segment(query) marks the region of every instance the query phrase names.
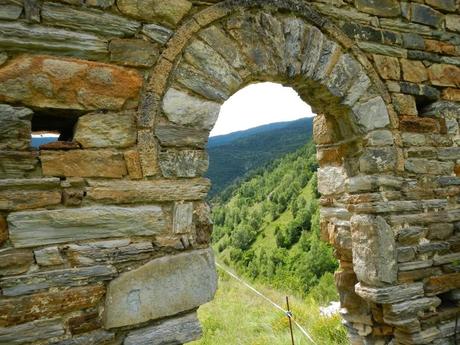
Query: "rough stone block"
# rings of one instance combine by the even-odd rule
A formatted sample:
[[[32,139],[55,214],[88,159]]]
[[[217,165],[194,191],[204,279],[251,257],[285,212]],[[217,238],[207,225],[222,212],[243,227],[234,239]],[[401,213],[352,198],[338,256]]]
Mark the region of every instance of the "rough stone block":
[[[74,134],[74,140],[78,142],[83,148],[96,148],[113,147],[124,148],[129,147],[135,144],[137,138],[136,121],[134,112],[110,113],[93,113],[84,115],[79,117]]]
[[[355,290],[357,294],[367,301],[380,304],[392,304],[405,301],[411,299],[420,298],[424,296],[424,287],[423,283],[406,284],[388,287],[376,288],[368,287],[359,283],[355,285]]]
[[[359,10],[373,15],[385,17],[395,17],[401,14],[401,10],[400,5],[398,1],[394,0],[385,0],[381,1],[371,0],[356,0],[355,5]]]
[[[40,176],[39,172],[37,170],[38,160],[38,156],[37,152],[8,151],[0,151],[0,178],[4,179],[29,177]]]
[[[191,231],[193,224],[193,203],[189,202],[190,203],[175,203],[173,213],[174,214],[173,219],[173,232],[176,234],[188,233]]]
[[[14,211],[37,208],[51,206],[60,204],[62,198],[61,191],[56,190],[52,191],[34,190],[6,190],[0,191],[0,210]]]
[[[338,194],[342,193],[345,189],[345,182],[347,175],[345,169],[342,167],[323,167],[318,170],[318,191],[323,195],[329,195]]]
[[[447,15],[446,18],[446,25],[447,29],[452,31],[459,32],[460,32],[460,15]]]
[[[127,175],[127,168],[122,154],[116,151],[106,150],[73,150],[69,151],[41,151],[40,159],[42,163],[43,175],[48,176],[77,177],[95,177],[120,178]]]
[[[381,97],[376,97],[369,100],[362,102],[357,103],[353,108],[353,116],[355,117],[358,124],[364,132],[376,129],[387,127],[390,123],[390,121],[387,109],[385,103]]]
[[[30,109],[21,107],[12,107],[6,104],[0,104],[0,150],[25,150],[29,149],[31,138],[31,121],[33,112]]]
[[[200,148],[204,148],[208,142],[209,131],[174,125],[175,124],[158,124],[155,128],[155,134],[159,141],[162,146],[183,146]]]
[[[168,149],[160,152],[159,157],[159,162],[161,171],[164,177],[194,177],[203,176],[207,171],[209,164],[209,159],[206,151],[198,150],[178,150]]]
[[[49,2],[45,2],[41,8],[41,16],[42,22],[46,25],[61,27],[77,31],[81,30],[95,33],[102,36],[114,37],[132,36],[139,30],[141,23],[126,18],[121,16],[112,14],[108,12],[95,9],[91,9],[83,7],[76,8],[64,4]]]
[[[429,67],[428,71],[430,79],[433,85],[441,86],[445,86],[460,87],[460,67],[452,65],[446,64],[434,64]]]
[[[0,300],[0,308],[2,312],[0,315],[0,327],[6,327],[39,319],[43,319],[49,317],[53,317],[81,309],[95,307],[105,294],[105,289],[103,285],[93,285],[93,286],[73,288],[67,290],[56,292],[50,292],[40,293],[28,296],[4,299]]]
[[[411,18],[413,22],[428,25],[434,27],[440,27],[444,19],[444,15],[428,6],[421,4],[415,3],[411,3],[411,11],[412,13]]]
[[[399,303],[392,304],[388,304],[384,306],[384,318],[385,322],[392,324],[397,324],[400,322],[405,321],[409,319],[415,319],[418,313],[425,311],[433,310],[441,304],[441,300],[437,297],[433,297],[429,298],[424,297],[418,299],[410,300]]]
[[[92,200],[102,203],[117,204],[142,203],[183,200],[199,200],[205,198],[210,187],[210,180],[202,178],[188,179],[174,180],[166,179],[146,181],[120,181],[114,182],[90,180],[87,190],[87,197]]]
[[[109,44],[110,58],[111,61],[122,65],[138,67],[150,67],[158,60],[159,52],[156,45],[146,40],[138,39],[112,39]]]
[[[109,284],[106,302],[104,325],[107,329],[137,324],[143,322],[177,314],[197,307],[202,304],[210,301],[213,297],[217,287],[217,278],[212,250],[207,249],[156,259],[137,269],[123,274]]]
[[[416,105],[414,96],[403,94],[402,94],[397,93],[392,95],[392,100],[396,111],[401,115],[417,116],[418,115],[418,111]]]
[[[441,129],[440,123],[436,119],[430,118],[426,118],[414,116],[401,116],[399,126],[402,131],[406,132],[427,133],[440,133]]]
[[[38,55],[34,56],[20,55],[0,70],[0,101],[13,102],[18,102],[35,107],[82,110],[94,110],[101,109],[118,110],[124,107],[132,107],[137,105],[139,92],[143,82],[141,75],[137,71],[111,65],[75,59],[44,56]],[[60,86],[64,84],[65,88]]]
[[[163,100],[163,110],[170,121],[180,125],[187,125],[202,129],[211,129],[217,119],[220,109],[220,104],[195,97],[188,94],[182,91],[177,90],[171,87],[166,93]]]
[[[360,171],[364,173],[372,174],[373,173],[379,173],[391,171],[395,169],[397,161],[397,153],[395,147],[383,147],[379,148],[367,148],[361,156],[359,160]]]
[[[411,159],[406,159],[405,163],[405,167],[406,171],[418,174],[443,175],[451,175],[453,171],[454,166],[452,162],[443,162],[434,160],[430,160],[419,158],[409,158]]]
[[[148,37],[154,41],[158,43],[163,45],[167,43],[170,38],[173,34],[173,31],[165,27],[155,24],[145,24],[142,28],[141,32]]]
[[[95,35],[88,33],[81,33],[74,30],[67,30],[58,28],[46,27],[37,25],[32,27],[26,23],[21,21],[14,22],[4,22],[0,23],[0,47],[9,50],[38,50],[43,52],[73,56],[77,55],[87,59],[105,59],[108,54],[107,41]]]
[[[155,137],[152,129],[143,129],[138,131],[138,147],[139,155],[142,171],[144,177],[154,176],[159,174],[158,158],[159,152],[159,146]]]
[[[0,328],[0,344],[13,344],[17,345],[30,344],[40,341],[45,341],[64,335],[65,331],[63,321],[59,318],[55,318],[53,319],[49,319],[39,320],[7,328]]]
[[[413,60],[401,59],[400,64],[401,62],[401,67],[403,75],[403,79],[406,81],[416,83],[421,83],[428,80],[428,74],[426,69],[422,62]]]
[[[394,57],[382,55],[373,55],[374,62],[380,75],[383,79],[400,80],[400,67],[398,59]]]
[[[0,276],[13,275],[21,274],[27,272],[33,263],[33,253],[28,250],[21,250],[9,248],[0,250]]]
[[[10,239],[15,247],[30,247],[41,245],[70,242],[91,239],[115,237],[144,236],[152,236],[164,232],[167,227],[168,221],[167,217],[160,206],[151,205],[135,207],[97,206],[71,209],[53,210],[31,212],[27,211],[11,213],[7,219],[9,225]]]
[[[125,339],[124,345],[148,345],[177,344],[184,344],[200,338],[202,334],[200,324],[195,313],[164,321],[157,325],[136,330],[129,333]]]
[[[440,276],[434,276],[429,278],[426,282],[425,287],[425,291],[428,296],[438,295],[460,287],[460,273],[453,273],[449,274],[445,274]]]
[[[110,280],[117,275],[116,269],[112,266],[103,266],[98,266],[63,269],[25,274],[19,276],[7,277],[0,279],[0,287],[2,288],[4,296],[17,296],[35,293],[44,290],[57,287],[76,287],[88,285]]]
[[[87,244],[75,245],[73,244],[66,246],[64,250],[71,265],[80,266],[89,266],[97,264],[99,262],[103,262],[111,264],[118,264],[133,261],[140,261],[149,259],[155,250],[151,242],[145,241],[132,243],[128,240],[106,240],[108,241],[94,242]]]
[[[140,161],[140,156],[138,151],[134,150],[130,150],[123,153],[130,179],[136,180],[138,179],[142,179],[143,175],[142,169]]]
[[[379,216],[363,215],[354,215],[351,219],[351,226],[353,249],[353,261],[354,267],[358,280],[370,286],[381,286],[388,283],[395,283],[397,276],[396,251],[393,231],[383,218]]]
[[[61,255],[58,247],[46,247],[46,248],[35,250],[34,253],[35,259],[38,265],[43,266],[51,266],[60,265],[64,263],[64,261]]]
[[[192,2],[185,0],[171,0],[167,1],[157,0],[148,0],[148,2],[140,2],[133,0],[117,0],[117,6],[122,13],[129,16],[140,19],[147,22],[157,22],[169,26],[176,26],[181,20],[190,10],[192,6]]]

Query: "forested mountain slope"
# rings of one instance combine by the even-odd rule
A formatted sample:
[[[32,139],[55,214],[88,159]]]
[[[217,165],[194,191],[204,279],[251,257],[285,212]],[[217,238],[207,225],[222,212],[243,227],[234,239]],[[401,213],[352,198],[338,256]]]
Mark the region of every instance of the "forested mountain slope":
[[[210,195],[214,196],[239,179],[243,178],[249,171],[260,167],[286,154],[294,151],[307,143],[311,136],[312,128],[312,118],[305,118],[294,121],[278,123],[253,128],[245,131],[236,132],[226,135],[213,137],[209,138],[208,149],[210,160],[210,164],[207,176],[212,179],[213,185]]]
[[[213,200],[213,211],[214,225],[213,241],[219,259],[247,277],[273,287],[293,292],[305,296],[326,275],[324,279],[332,280],[331,274],[336,268],[336,262],[332,255],[332,249],[319,239],[319,222],[318,195],[316,183],[316,174],[317,166],[314,145],[310,142],[293,153],[288,154],[266,166],[251,173],[251,177],[233,186]]]

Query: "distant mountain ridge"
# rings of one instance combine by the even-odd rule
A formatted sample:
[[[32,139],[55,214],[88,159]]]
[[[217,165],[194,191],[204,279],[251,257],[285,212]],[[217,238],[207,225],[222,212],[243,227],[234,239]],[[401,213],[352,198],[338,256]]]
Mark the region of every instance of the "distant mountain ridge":
[[[307,143],[311,137],[313,118],[309,117],[291,121],[274,123],[257,127],[242,131],[235,132],[225,135],[216,136],[209,139],[208,148],[210,163],[209,169],[207,175],[211,180],[213,184],[210,194],[211,197],[222,191],[236,181],[243,178],[249,171],[259,168],[272,161],[283,156],[287,153],[293,152]]]

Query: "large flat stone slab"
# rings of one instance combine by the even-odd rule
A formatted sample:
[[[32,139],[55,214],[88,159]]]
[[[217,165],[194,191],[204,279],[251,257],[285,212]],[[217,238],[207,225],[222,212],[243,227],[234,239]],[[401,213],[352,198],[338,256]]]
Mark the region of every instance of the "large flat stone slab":
[[[212,249],[206,249],[153,260],[138,269],[123,274],[109,284],[107,295],[104,321],[106,329],[138,324],[144,322],[169,316],[193,309],[213,299],[217,286],[217,278]]]
[[[69,209],[38,211],[27,211],[11,213],[7,219],[9,225],[10,239],[15,247],[32,247],[43,245],[101,238],[109,238],[139,236],[151,236],[161,233],[166,230],[170,222],[160,206],[153,205],[132,208],[111,206],[97,206],[73,209]]]

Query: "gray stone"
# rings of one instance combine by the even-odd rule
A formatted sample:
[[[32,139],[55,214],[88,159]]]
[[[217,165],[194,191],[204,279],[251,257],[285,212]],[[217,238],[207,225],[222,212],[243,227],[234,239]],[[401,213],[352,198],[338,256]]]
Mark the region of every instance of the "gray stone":
[[[444,19],[443,14],[435,10],[428,6],[421,4],[415,3],[411,3],[411,9],[412,13],[411,17],[412,21],[418,23],[428,25],[434,27],[440,27]]]
[[[426,3],[431,6],[433,7],[441,10],[455,12],[455,11],[457,8],[458,4],[456,0],[426,0]]]
[[[31,190],[29,189],[38,190],[47,190],[59,187],[60,185],[60,178],[30,178],[28,179],[0,179],[0,190],[18,189],[25,190]]]
[[[442,265],[454,262],[460,260],[460,253],[450,253],[452,254],[440,255],[435,255],[434,259],[433,257],[434,265]]]
[[[361,172],[370,174],[375,173],[379,173],[391,171],[395,169],[397,161],[397,153],[395,147],[383,147],[379,148],[369,148],[365,149],[359,160],[360,170]]]
[[[404,182],[404,179],[396,176],[391,176],[381,175],[377,176],[365,175],[363,176],[356,176],[346,179],[346,191],[350,193],[365,192],[378,191],[382,187],[389,189],[393,189],[400,190]]]
[[[392,145],[394,144],[394,140],[392,132],[388,130],[378,130],[370,132],[366,137],[367,142],[368,140],[368,145],[373,146],[385,146]]]
[[[46,247],[46,248],[35,250],[34,253],[35,259],[38,265],[43,266],[51,266],[60,265],[64,263],[64,261],[61,255],[58,247]]]
[[[178,150],[168,149],[160,152],[159,159],[160,168],[164,177],[192,177],[203,176],[206,172],[209,165],[209,161],[207,153],[202,150]]]
[[[202,333],[199,321],[197,318],[196,313],[187,314],[187,315],[164,321],[156,325],[144,328],[130,332],[125,339],[123,345],[154,345],[177,344],[184,344],[196,340],[201,337]]]
[[[395,283],[397,276],[396,251],[393,231],[383,218],[379,216],[365,215],[354,215],[351,219],[351,226],[353,249],[353,261],[354,269],[359,281],[371,286],[381,286],[387,283]]]
[[[78,336],[75,336],[74,338],[53,343],[51,345],[95,345],[108,344],[106,343],[115,339],[115,334],[107,332],[103,330],[98,330]]]
[[[188,233],[191,231],[193,224],[193,203],[189,202],[187,203],[175,203],[173,213],[173,232],[176,234]]]
[[[17,276],[7,277],[0,279],[0,286],[5,296],[15,296],[34,293],[43,290],[56,287],[82,286],[113,279],[117,274],[116,269],[112,266],[104,266],[100,266],[84,267],[63,269],[33,273]]]
[[[241,53],[237,43],[232,40],[225,34],[223,30],[215,26],[211,26],[199,32],[200,39],[202,39],[223,57],[233,68],[240,69],[244,68],[245,64],[245,59]]]
[[[85,3],[85,5],[92,7],[96,7],[105,9],[110,7],[114,5],[115,1],[116,0],[86,0]]]
[[[327,86],[330,92],[334,95],[338,97],[344,97],[347,93],[347,92],[353,84],[355,80],[362,72],[362,68],[360,64],[353,58],[348,54],[343,54],[340,58],[338,62],[335,66],[327,80]]]
[[[41,12],[42,20],[44,24],[71,29],[76,31],[80,30],[85,31],[92,32],[99,35],[111,37],[116,36],[116,37],[131,36],[137,32],[141,25],[139,22],[121,17],[102,10],[92,9],[80,7],[76,8],[63,4],[50,2],[44,2]]]
[[[370,287],[365,286],[359,283],[355,287],[355,291],[359,296],[368,301],[379,304],[392,304],[405,301],[411,299],[420,298],[424,296],[424,287],[423,283],[418,283],[398,285],[389,287],[376,288]]]
[[[399,263],[403,262],[407,262],[415,259],[416,254],[416,250],[412,247],[400,247],[398,248],[397,249],[397,255],[398,261]]]
[[[405,163],[405,167],[406,171],[418,174],[441,175],[448,175],[452,174],[454,166],[452,162],[444,162],[433,160],[424,159],[418,158],[409,158],[411,159],[406,159]]]
[[[172,124],[159,124],[155,126],[155,135],[159,140],[162,146],[183,146],[199,148],[204,148],[208,142],[209,132],[208,130],[201,130],[187,127],[179,126]]]
[[[198,40],[194,40],[186,49],[184,53],[184,59],[190,64],[198,69],[211,80],[216,80],[220,83],[225,86],[230,93],[237,91],[242,83],[242,80],[238,73],[221,55],[208,45]]]
[[[403,33],[402,37],[403,41],[403,44],[404,48],[421,50],[425,49],[425,42],[422,36],[415,33]]]
[[[6,104],[0,104],[0,150],[25,150],[29,149],[31,138],[31,123],[33,111],[27,108],[17,107],[12,107]]]
[[[172,26],[176,26],[192,7],[192,2],[185,0],[170,0],[166,1],[160,0],[149,0],[146,2],[140,2],[136,0],[117,0],[117,7],[123,14],[149,22],[158,22],[165,25]]]
[[[202,129],[211,129],[217,119],[220,109],[220,104],[195,97],[171,87],[166,93],[163,99],[163,109],[169,120],[177,124],[193,126]]]
[[[37,176],[38,154],[35,152],[9,151],[0,151],[0,178],[4,179],[17,178],[25,178],[30,177]]]
[[[434,242],[430,243],[424,243],[417,246],[417,253],[421,254],[430,253],[441,251],[445,251],[449,249],[449,247],[450,247],[448,242]]]
[[[134,112],[110,113],[91,113],[79,117],[75,130],[74,139],[84,148],[96,148],[113,147],[124,148],[132,146],[136,143],[137,135],[136,121]]]
[[[399,230],[397,234],[397,241],[400,243],[405,245],[418,244],[420,240],[424,237],[426,233],[426,229],[421,227],[407,227]]]
[[[142,28],[141,32],[148,37],[158,43],[163,45],[166,44],[168,40],[169,40],[173,33],[173,31],[165,27],[155,24],[145,24]]]
[[[311,27],[308,32],[306,45],[304,51],[302,65],[302,73],[308,77],[312,75],[320,57],[321,49],[322,44],[325,39],[321,31],[315,27]]]
[[[336,58],[340,52],[340,47],[334,42],[327,39],[323,41],[321,49],[320,55],[317,63],[311,76],[312,79],[316,81],[323,81],[326,77],[328,73],[336,62]]]
[[[390,124],[389,116],[387,110],[385,103],[381,97],[376,97],[367,101],[358,103],[353,107],[353,114],[355,118],[358,125],[365,132],[386,127]]]
[[[193,66],[183,61],[176,70],[175,81],[207,99],[220,103],[223,102],[229,98],[231,93],[224,84],[215,79],[211,79],[202,72]]]
[[[106,181],[88,180],[87,195],[88,199],[102,203],[116,204],[145,203],[160,202],[180,200],[197,200],[202,199],[206,196],[210,187],[210,183],[209,179],[200,178],[196,179],[188,179],[174,180],[166,179],[162,180],[140,181]]]
[[[438,158],[442,160],[460,160],[460,147],[451,147],[449,148],[440,148],[438,152]]]
[[[432,310],[441,304],[441,300],[435,296],[431,298],[422,298],[406,301],[400,303],[390,304],[386,304],[384,307],[384,318],[385,322],[392,324],[397,324],[398,321],[402,321],[406,320],[410,318],[416,318],[419,312]]]
[[[23,9],[23,7],[18,4],[16,4],[12,2],[1,2],[0,5],[0,19],[5,20],[17,20],[21,16]]]
[[[64,335],[65,331],[63,323],[61,319],[58,318],[54,319],[49,319],[39,320],[7,328],[0,328],[0,345],[14,345],[31,344],[41,340],[47,340]]]
[[[446,18],[446,25],[447,29],[452,31],[459,32],[460,32],[460,15],[447,15]]]
[[[200,305],[210,301],[213,297],[217,287],[217,278],[212,250],[207,249],[156,259],[133,271],[124,273],[110,283],[108,287],[104,320],[104,324],[107,329],[137,324],[143,322],[173,315],[196,308]]]
[[[133,261],[139,261],[149,259],[154,251],[154,247],[150,241],[130,243],[130,240],[121,240],[115,241],[111,241],[95,242],[92,243],[76,245],[72,244],[66,246],[64,250],[70,263],[77,266],[91,266],[99,263],[118,264]]]
[[[427,116],[439,118],[445,118],[460,119],[460,105],[458,102],[444,101],[440,101],[434,102],[423,108],[421,112],[421,116]]]
[[[286,60],[287,68],[287,74],[290,78],[300,74],[301,70],[301,54],[303,51],[303,47],[305,39],[306,29],[306,25],[304,21],[299,18],[292,17],[288,17],[283,21],[283,25],[285,40],[285,45],[284,49],[285,53],[284,59]]]
[[[122,65],[138,67],[150,67],[158,60],[159,52],[155,44],[143,39],[125,39],[119,38],[117,39],[112,39],[109,44],[110,57],[110,61],[121,64]]]
[[[427,239],[432,240],[445,240],[447,239],[453,234],[454,230],[454,225],[450,223],[438,223],[434,224],[429,224],[428,229]],[[447,206],[447,202],[446,204],[445,208]]]
[[[37,52],[58,52],[63,55],[68,55],[96,59],[105,57],[108,53],[107,41],[89,33],[80,33],[74,30],[67,30],[56,28],[40,26],[30,26],[20,22],[2,22],[0,25],[0,47],[7,49],[20,50],[26,50],[31,49]]]
[[[395,0],[355,0],[355,4],[358,9],[364,12],[374,15],[385,17],[395,17],[400,15],[401,11],[399,2]]]
[[[166,216],[160,206],[151,205],[130,208],[126,207],[106,206],[96,206],[83,208],[37,211],[28,211],[11,213],[7,219],[9,225],[10,239],[15,247],[33,247],[39,245],[72,242],[82,240],[113,237],[148,236],[159,234],[166,230],[168,221]]]
[[[20,249],[7,248],[5,249],[0,249],[0,276],[16,275],[21,274],[27,272],[34,262],[33,257],[32,251]]]
[[[423,260],[408,262],[404,263],[400,263],[398,266],[399,271],[409,271],[418,270],[426,268],[433,266],[433,260],[429,259],[427,260]]]
[[[345,181],[347,177],[346,170],[342,167],[336,167],[328,166],[326,167],[322,167],[318,169],[318,190],[321,194],[326,195],[341,194],[345,189]]]
[[[407,58],[407,50],[399,47],[392,46],[369,42],[360,41],[356,43],[360,48],[366,52],[374,54],[387,55],[387,56],[396,57]]]

